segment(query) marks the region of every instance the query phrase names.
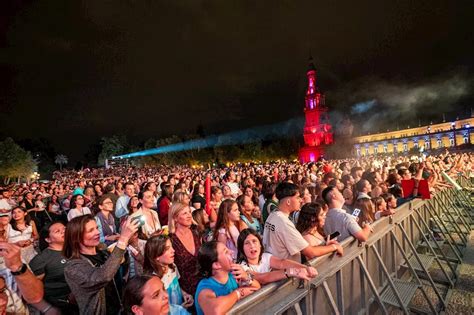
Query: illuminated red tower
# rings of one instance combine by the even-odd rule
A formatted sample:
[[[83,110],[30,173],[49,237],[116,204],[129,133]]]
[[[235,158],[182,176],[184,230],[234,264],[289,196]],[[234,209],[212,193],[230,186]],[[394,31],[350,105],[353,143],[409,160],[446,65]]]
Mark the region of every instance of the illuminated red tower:
[[[307,72],[308,84],[305,99],[305,106],[304,110],[305,114],[305,123],[303,135],[304,137],[305,146],[300,149],[299,154],[299,158],[302,163],[317,161],[324,153],[325,146],[333,143],[333,139],[332,128],[329,122],[328,109],[325,105],[325,99],[324,94],[320,93],[316,83],[316,70],[311,56],[310,58],[309,63],[309,68]]]

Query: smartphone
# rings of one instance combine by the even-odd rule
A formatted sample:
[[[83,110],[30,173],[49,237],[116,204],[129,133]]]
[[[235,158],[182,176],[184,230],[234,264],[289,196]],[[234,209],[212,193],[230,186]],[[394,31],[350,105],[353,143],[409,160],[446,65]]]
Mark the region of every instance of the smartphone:
[[[330,239],[331,240],[339,236],[341,234],[339,233],[341,232],[337,231],[331,234],[330,235],[329,237]]]
[[[352,214],[352,216],[357,217],[358,217],[361,211],[361,210],[356,208],[356,210],[355,208]]]
[[[139,222],[139,227],[143,226],[145,223],[145,219],[143,215],[138,216],[134,217],[131,219]]]

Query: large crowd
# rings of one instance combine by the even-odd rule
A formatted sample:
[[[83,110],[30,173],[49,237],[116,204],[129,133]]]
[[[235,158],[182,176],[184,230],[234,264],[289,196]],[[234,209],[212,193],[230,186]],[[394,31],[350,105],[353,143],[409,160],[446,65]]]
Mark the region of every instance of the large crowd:
[[[443,173],[455,179],[459,176],[472,176],[474,163],[473,153],[446,153],[436,156],[398,156],[322,161],[302,165],[296,162],[233,165],[220,168],[198,169],[181,166],[171,167],[123,167],[60,171],[54,172],[53,180],[9,185],[1,188],[0,201],[0,314],[225,314],[238,301],[252,294],[266,284],[289,278],[309,280],[319,273],[310,263],[313,258],[325,255],[345,255],[340,242],[351,236],[362,243],[370,238],[373,223],[380,218],[394,214],[401,204],[419,196],[422,182],[431,194],[451,186]],[[411,190],[407,193],[405,183],[410,183]]]

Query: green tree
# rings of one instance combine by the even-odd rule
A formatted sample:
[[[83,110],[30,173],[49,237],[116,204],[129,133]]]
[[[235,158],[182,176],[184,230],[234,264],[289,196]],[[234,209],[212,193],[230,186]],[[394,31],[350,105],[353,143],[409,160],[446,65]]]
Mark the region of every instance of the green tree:
[[[18,180],[23,177],[28,179],[31,175],[36,169],[37,165],[30,153],[31,152],[26,151],[14,142],[12,138],[6,138],[4,141],[0,142],[0,176],[4,176],[4,182],[9,183],[11,178],[18,178]]]
[[[123,135],[114,135],[111,137],[102,137],[100,143],[101,147],[101,151],[98,158],[98,165],[105,165],[105,160],[110,158],[115,155],[124,154],[126,150],[129,146],[126,137]]]
[[[58,164],[60,168],[60,170],[62,170],[62,166],[67,164],[68,163],[68,159],[66,155],[61,154],[57,154],[55,158],[55,164]]]

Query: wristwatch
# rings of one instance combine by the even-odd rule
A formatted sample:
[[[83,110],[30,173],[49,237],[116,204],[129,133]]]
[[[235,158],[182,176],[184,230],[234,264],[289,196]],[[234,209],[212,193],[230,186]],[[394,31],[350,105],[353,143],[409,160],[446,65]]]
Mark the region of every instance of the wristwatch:
[[[20,269],[19,267],[19,269],[15,271],[11,271],[11,274],[15,276],[21,275],[25,273],[27,270],[28,269],[27,264],[23,263],[21,267]]]

